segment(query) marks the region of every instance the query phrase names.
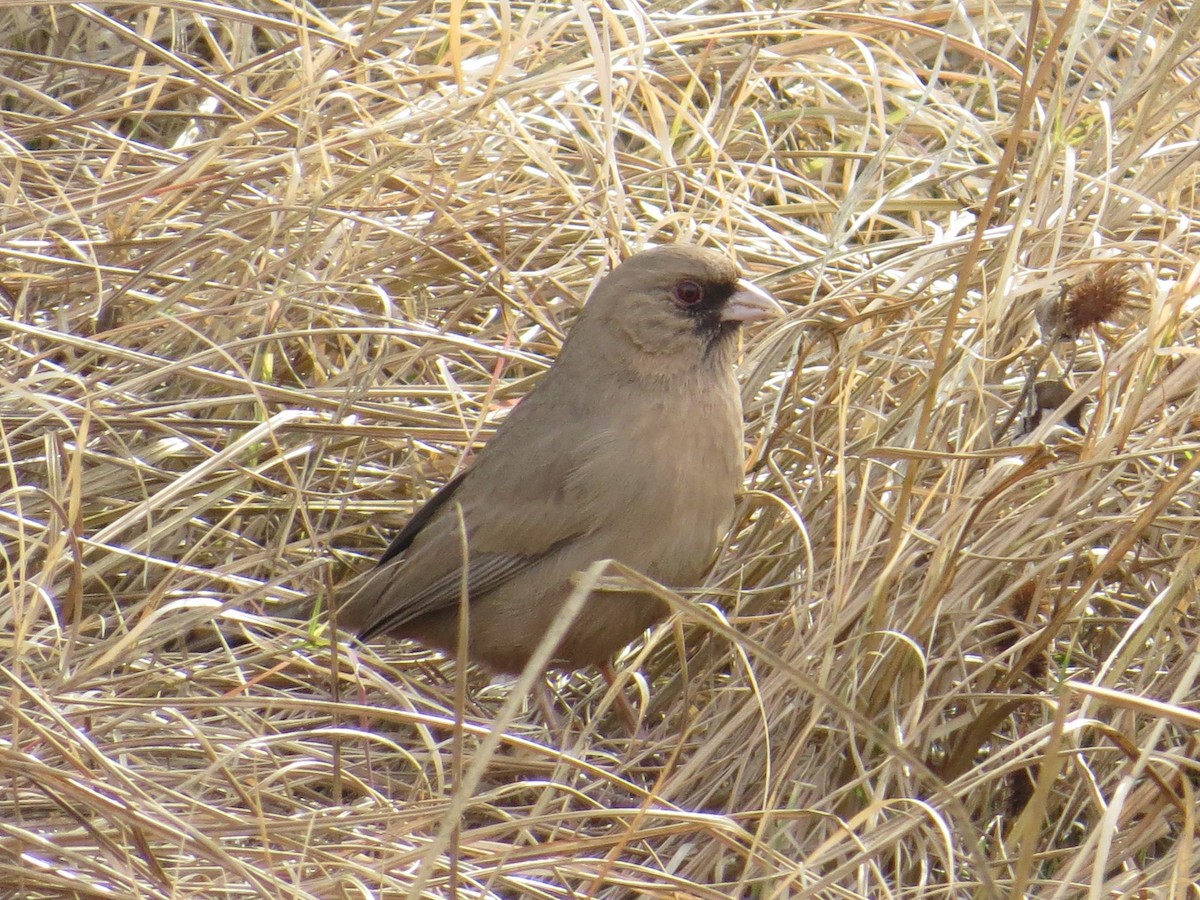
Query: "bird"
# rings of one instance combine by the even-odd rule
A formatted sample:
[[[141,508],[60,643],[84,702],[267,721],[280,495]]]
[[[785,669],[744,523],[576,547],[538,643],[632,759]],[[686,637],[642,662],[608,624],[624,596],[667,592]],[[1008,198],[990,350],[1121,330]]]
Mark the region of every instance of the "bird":
[[[411,639],[451,656],[457,654],[464,575],[467,594],[467,660],[499,675],[522,672],[575,586],[573,578],[599,560],[614,559],[671,588],[693,588],[703,578],[731,524],[744,476],[744,422],[734,366],[741,324],[781,316],[785,311],[769,293],[742,278],[733,260],[718,251],[685,244],[668,244],[633,254],[601,279],[578,314],[553,365],[511,411],[471,463],[418,509],[372,568],[334,592],[336,625],[366,641],[382,636]],[[565,671],[596,667],[609,678],[614,655],[669,613],[663,601],[644,592],[600,589],[591,593],[551,655],[550,668]]]
[[[1022,419],[1021,436],[1030,433],[1040,425],[1044,415],[1052,414],[1065,405],[1074,392],[1074,388],[1062,381],[1052,380],[1039,380],[1035,385],[1028,412]],[[1061,419],[1062,425],[1079,432],[1083,433],[1082,416],[1091,401],[1085,397],[1066,409]]]

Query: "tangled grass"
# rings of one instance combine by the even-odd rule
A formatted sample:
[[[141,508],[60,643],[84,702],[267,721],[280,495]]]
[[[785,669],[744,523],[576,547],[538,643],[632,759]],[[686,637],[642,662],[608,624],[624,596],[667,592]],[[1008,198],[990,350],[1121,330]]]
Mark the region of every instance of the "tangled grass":
[[[3,586],[0,883],[20,897],[664,896],[721,897],[1196,896],[1198,687],[1197,318],[1198,6],[1188,3],[868,3],[368,4],[172,0],[155,6],[8,3],[0,11],[0,177],[5,205],[0,246]],[[551,361],[583,297],[608,266],[635,248],[675,239],[726,248],[791,310],[785,321],[747,334],[743,358],[749,464],[740,519],[703,590],[673,600],[681,613],[628,652],[619,687],[645,717],[636,737],[616,724],[612,692],[587,672],[554,682],[560,722],[549,727],[518,691],[394,641],[365,646],[274,621],[275,604],[315,595],[367,565],[415,507],[458,468]],[[1038,306],[1067,301],[1101,271],[1117,271],[1128,296],[1066,341],[1036,327]],[[177,649],[179,635],[212,619],[247,624],[248,643],[196,654]],[[1035,379],[1056,379],[1073,398],[1028,429]],[[1061,423],[1086,398],[1081,433]]]

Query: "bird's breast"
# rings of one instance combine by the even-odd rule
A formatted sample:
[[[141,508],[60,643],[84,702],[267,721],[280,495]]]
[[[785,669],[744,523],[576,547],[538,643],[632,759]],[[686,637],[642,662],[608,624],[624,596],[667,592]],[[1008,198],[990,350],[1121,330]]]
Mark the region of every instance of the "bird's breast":
[[[736,388],[714,394],[665,396],[652,403],[626,406],[619,421],[595,435],[599,445],[576,474],[571,494],[590,497],[596,505],[593,520],[604,523],[602,552],[666,584],[689,585],[701,577],[732,520],[736,495],[741,490],[743,469],[742,416]]]

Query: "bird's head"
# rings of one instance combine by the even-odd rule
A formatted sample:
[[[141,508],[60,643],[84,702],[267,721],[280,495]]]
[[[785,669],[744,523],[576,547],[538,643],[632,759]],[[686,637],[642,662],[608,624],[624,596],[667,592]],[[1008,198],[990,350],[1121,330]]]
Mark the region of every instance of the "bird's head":
[[[590,327],[602,329],[614,339],[627,342],[637,357],[656,370],[668,371],[709,361],[715,364],[728,364],[741,323],[780,316],[784,311],[767,292],[742,279],[732,260],[717,251],[685,245],[666,245],[632,255],[603,279],[588,300],[576,328],[587,322]]]

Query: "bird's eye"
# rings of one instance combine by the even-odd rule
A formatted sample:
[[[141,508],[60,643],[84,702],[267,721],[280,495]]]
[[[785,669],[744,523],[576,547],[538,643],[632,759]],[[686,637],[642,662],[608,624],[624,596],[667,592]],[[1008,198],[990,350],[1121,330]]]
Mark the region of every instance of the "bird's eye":
[[[694,307],[704,299],[704,291],[700,284],[691,280],[684,280],[675,284],[673,292],[675,301],[679,307]]]

